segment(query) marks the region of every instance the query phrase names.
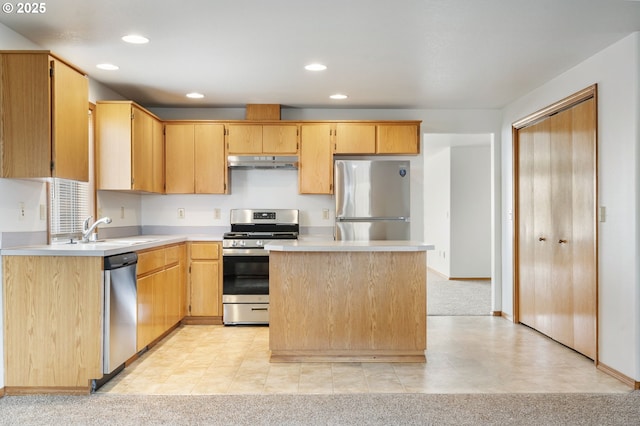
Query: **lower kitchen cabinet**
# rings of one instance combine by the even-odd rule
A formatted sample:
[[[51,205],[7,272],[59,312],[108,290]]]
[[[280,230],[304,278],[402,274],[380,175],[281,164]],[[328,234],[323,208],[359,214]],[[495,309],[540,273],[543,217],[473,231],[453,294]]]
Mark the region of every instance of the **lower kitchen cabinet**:
[[[103,264],[103,257],[69,256],[13,256],[4,254],[2,258],[3,268],[4,336],[4,392],[9,395],[31,393],[69,393],[88,394],[90,390],[90,380],[101,377],[102,370]]]
[[[182,320],[181,311],[184,298],[181,293],[184,289],[184,281],[180,273],[183,267],[180,262],[181,256],[181,250],[185,250],[183,244],[142,251],[138,255],[137,286],[138,306],[137,351],[141,350],[160,337]]]
[[[221,242],[189,242],[189,267],[188,316],[184,322],[192,323],[222,324],[222,277]]]

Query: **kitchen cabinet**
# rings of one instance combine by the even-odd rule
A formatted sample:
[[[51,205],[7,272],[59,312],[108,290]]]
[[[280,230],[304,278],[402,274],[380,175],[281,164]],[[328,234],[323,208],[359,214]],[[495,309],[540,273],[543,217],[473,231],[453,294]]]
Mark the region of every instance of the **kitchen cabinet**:
[[[223,194],[227,192],[227,176],[226,159],[224,145],[224,124],[166,123],[165,128],[165,143],[166,161],[165,165],[166,181],[165,193],[198,194],[202,193],[213,194]]]
[[[191,317],[206,317],[209,319],[201,319],[200,323],[208,322],[214,324],[222,324],[222,272],[221,243],[217,242],[189,242],[189,310],[188,315]]]
[[[275,154],[280,155],[284,154],[295,155],[298,153],[298,123],[290,123],[288,124],[228,124],[226,129],[227,137],[227,153],[232,155],[237,154],[254,154],[258,155],[267,154]]]
[[[138,309],[137,350],[141,350],[162,336],[180,322],[181,304],[185,298],[180,293],[184,287],[180,275],[180,252],[182,244],[147,250],[138,253],[137,283]]]
[[[301,135],[299,161],[299,193],[308,194],[333,194],[333,157],[331,143],[331,138],[332,128],[330,123],[320,123],[318,124],[303,124],[301,127]]]
[[[420,152],[419,123],[411,124],[390,123],[386,124],[377,124],[376,154],[417,154]]]
[[[162,193],[164,185],[162,172],[163,168],[163,151],[161,122],[158,118],[138,105],[130,101],[99,101],[96,105],[96,181],[97,189],[104,190],[122,190],[155,193]]]
[[[372,123],[363,124],[345,123],[339,123],[335,125],[334,136],[334,153],[339,154],[375,154],[376,150],[376,125]]]
[[[88,171],[89,157],[88,80],[84,73],[47,51],[20,52],[0,51],[0,178],[37,178],[54,177],[88,182]]]
[[[5,365],[4,391],[8,394],[41,393],[58,392],[84,394],[90,393],[90,380],[102,377],[103,317],[104,309],[103,256],[12,256],[5,253],[2,257],[3,270],[4,335]]]

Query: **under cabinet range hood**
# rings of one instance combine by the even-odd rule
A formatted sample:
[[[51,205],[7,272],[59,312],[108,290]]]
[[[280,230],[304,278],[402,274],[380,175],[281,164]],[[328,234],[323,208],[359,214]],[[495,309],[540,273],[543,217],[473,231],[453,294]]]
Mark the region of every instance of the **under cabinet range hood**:
[[[298,169],[298,156],[263,156],[241,155],[234,155],[232,156],[228,156],[228,167],[232,169]]]

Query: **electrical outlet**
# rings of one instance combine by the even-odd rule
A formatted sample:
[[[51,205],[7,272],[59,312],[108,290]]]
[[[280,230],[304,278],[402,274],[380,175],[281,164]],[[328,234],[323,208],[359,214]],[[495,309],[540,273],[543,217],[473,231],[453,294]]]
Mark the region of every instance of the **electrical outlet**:
[[[22,221],[23,220],[25,219],[25,215],[26,215],[24,202],[19,202],[19,215],[18,220]]]
[[[221,216],[221,212],[219,208],[215,208],[214,211],[214,219],[219,220]]]
[[[322,214],[322,219],[324,220],[328,220],[329,218],[329,209],[323,209]]]
[[[44,204],[40,204],[39,207],[39,217],[41,221],[47,220],[46,219],[46,208]]]
[[[120,208],[120,218],[123,219],[125,218],[125,209],[122,205]]]
[[[177,212],[179,220],[180,219],[184,219],[186,214],[185,209],[183,208],[178,208]]]

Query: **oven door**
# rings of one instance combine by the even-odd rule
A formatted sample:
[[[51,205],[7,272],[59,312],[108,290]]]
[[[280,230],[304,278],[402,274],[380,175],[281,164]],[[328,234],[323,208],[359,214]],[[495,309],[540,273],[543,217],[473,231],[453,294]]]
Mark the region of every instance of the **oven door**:
[[[228,295],[268,295],[269,283],[269,254],[262,249],[263,255],[245,255],[223,254],[223,296]]]

